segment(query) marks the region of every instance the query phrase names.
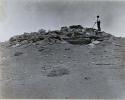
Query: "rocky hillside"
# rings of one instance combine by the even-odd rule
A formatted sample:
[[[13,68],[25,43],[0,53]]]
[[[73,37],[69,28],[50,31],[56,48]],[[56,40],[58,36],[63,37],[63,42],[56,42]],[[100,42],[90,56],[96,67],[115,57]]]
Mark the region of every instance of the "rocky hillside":
[[[63,27],[59,30],[46,32],[43,28],[37,32],[27,33],[13,37],[8,41],[0,44],[0,74],[1,72],[0,79],[0,98],[4,99],[8,98],[14,99],[12,98],[31,99],[70,99],[109,99],[120,98],[124,99],[125,87],[125,39],[116,37],[104,32],[99,32],[95,29],[89,28],[84,28],[80,25],[75,25],[67,27]]]

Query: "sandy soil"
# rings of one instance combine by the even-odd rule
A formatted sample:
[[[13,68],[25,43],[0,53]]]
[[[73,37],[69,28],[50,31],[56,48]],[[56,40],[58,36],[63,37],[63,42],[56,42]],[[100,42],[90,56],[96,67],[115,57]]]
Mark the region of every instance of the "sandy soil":
[[[73,45],[66,43],[56,44],[43,46],[41,45],[15,47],[15,48],[11,47],[7,47],[7,43],[1,43],[0,48],[0,70],[1,74],[0,79],[0,98],[38,98],[67,99],[65,98],[74,99],[106,99],[121,98],[125,98],[124,93],[125,95],[125,40],[118,38],[114,38],[109,40],[106,40],[98,44],[93,48],[88,45]]]

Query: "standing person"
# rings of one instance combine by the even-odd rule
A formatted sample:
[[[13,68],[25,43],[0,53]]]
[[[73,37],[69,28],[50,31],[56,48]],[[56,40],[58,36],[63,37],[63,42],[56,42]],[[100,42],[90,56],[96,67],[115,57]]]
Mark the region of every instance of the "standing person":
[[[97,25],[98,31],[101,31],[100,23],[101,23],[99,18],[99,14],[97,17]]]

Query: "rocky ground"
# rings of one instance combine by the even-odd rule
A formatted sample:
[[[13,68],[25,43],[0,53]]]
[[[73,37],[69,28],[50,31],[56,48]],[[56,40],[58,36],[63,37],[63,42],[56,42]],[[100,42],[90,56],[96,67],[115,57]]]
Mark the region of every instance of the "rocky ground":
[[[48,33],[40,36],[40,38],[35,38],[28,38],[30,37],[24,39],[24,34],[19,36],[13,37],[8,41],[0,44],[0,73],[1,71],[0,80],[0,98],[26,98],[31,99],[29,98],[58,99],[104,99],[125,98],[124,93],[125,95],[125,39],[112,36],[108,34],[103,32],[98,35],[88,35],[87,39],[85,39],[88,33],[91,33],[90,31],[87,33],[84,28],[84,31],[74,32],[77,33],[84,33],[84,36],[79,35],[75,35],[75,40],[72,34],[68,37],[61,33],[65,32],[58,31],[54,37],[49,34],[53,32],[46,32],[42,30],[42,33]],[[66,27],[61,28],[66,30]],[[101,37],[97,38],[102,33]],[[27,36],[32,37],[31,34]],[[70,32],[68,30],[67,34]],[[104,38],[105,34],[107,36]],[[18,37],[22,36],[22,38]],[[78,25],[77,30],[79,26]],[[87,41],[90,40],[90,42]],[[33,35],[36,33],[32,34]]]

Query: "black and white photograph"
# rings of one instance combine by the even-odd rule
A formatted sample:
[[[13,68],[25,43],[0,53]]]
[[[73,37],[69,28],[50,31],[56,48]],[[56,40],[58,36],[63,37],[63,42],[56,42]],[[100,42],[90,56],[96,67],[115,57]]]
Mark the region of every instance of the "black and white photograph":
[[[0,99],[121,99],[125,100],[125,0],[0,0]]]

